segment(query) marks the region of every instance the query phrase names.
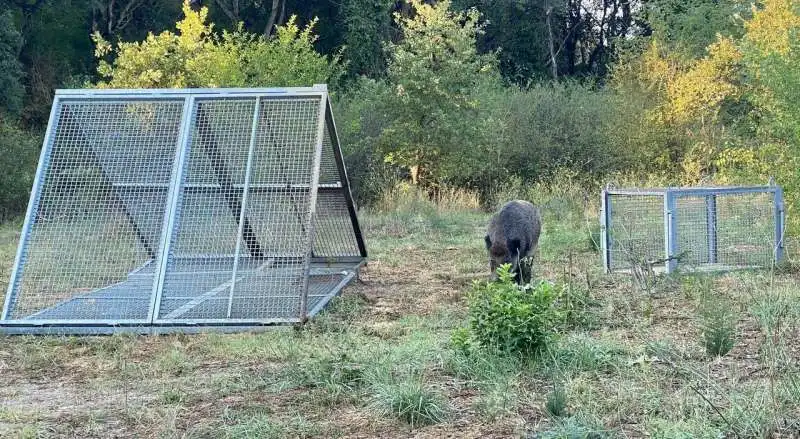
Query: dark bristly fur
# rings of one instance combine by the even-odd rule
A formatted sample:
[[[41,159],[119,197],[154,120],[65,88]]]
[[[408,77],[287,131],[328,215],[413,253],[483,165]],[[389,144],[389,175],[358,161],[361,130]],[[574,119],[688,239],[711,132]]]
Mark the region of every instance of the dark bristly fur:
[[[520,265],[521,260],[532,255],[536,251],[541,230],[541,219],[538,209],[529,202],[522,200],[508,201],[490,221],[485,239],[486,247],[489,254],[491,274],[494,280],[496,273],[496,269],[503,264],[511,264],[517,283],[530,282],[530,270],[525,268],[525,264]]]

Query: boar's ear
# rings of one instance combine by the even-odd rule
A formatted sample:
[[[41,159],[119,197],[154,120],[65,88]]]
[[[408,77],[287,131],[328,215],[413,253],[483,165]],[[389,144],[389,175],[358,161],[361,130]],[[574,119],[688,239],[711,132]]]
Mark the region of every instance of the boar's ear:
[[[490,236],[488,234],[484,237],[485,243],[487,250],[491,248],[491,244],[492,245]]]

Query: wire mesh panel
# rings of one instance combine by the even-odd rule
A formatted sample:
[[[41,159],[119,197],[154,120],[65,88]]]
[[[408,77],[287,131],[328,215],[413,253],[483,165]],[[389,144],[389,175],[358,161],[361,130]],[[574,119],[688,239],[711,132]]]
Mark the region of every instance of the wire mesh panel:
[[[324,86],[291,89],[58,91],[12,277],[0,322],[0,331],[22,333],[32,324],[34,333],[77,333],[116,332],[99,326],[68,326],[78,324],[136,325],[158,331],[200,324],[226,325],[230,327],[303,320],[317,312],[352,279],[366,255]]]
[[[232,315],[293,320],[301,318],[307,314],[307,291],[313,233],[312,229],[313,205],[318,178],[321,149],[322,99],[267,100],[263,102],[259,117],[258,138],[253,156],[251,187],[245,214],[253,218],[257,238],[263,242],[266,260],[264,268],[252,271],[250,275],[237,280],[231,301]],[[248,255],[240,254],[241,260],[248,260]]]
[[[607,249],[609,262],[611,270],[626,269],[646,261],[663,259],[665,254],[664,213],[664,197],[658,194],[626,195],[621,194],[609,196],[607,207],[609,222],[607,228],[608,244]]]
[[[339,142],[335,135],[335,129],[331,118],[324,131],[323,146],[320,169],[319,192],[317,199],[315,222],[315,239],[313,251],[313,256],[321,258],[344,257],[358,257],[362,255],[363,243],[357,232],[359,229],[353,208],[352,200],[348,199],[349,191],[346,185],[346,178],[340,174],[339,169],[344,169],[343,165],[338,164],[342,159],[333,144]]]
[[[680,267],[685,270],[707,270],[764,267],[782,259],[784,211],[781,187],[770,185],[763,187],[690,188],[655,189],[638,192],[634,190],[608,190],[603,193],[604,261],[607,271],[628,269],[636,265],[666,261],[664,267],[668,272]]]
[[[686,266],[695,266],[712,262],[713,252],[709,252],[709,248],[713,249],[715,245],[713,231],[713,227],[716,197],[692,196],[677,196],[676,201],[676,221],[679,225],[677,229],[677,247],[681,265]]]
[[[299,319],[310,244],[310,202],[318,139],[319,116],[322,100],[318,97],[303,98],[256,98],[222,101],[197,101],[198,125],[192,138],[186,183],[182,191],[175,243],[170,252],[158,317],[165,320],[270,319]],[[193,191],[200,184],[204,190]]]
[[[773,260],[776,243],[775,238],[774,194],[770,192],[758,192],[754,193],[739,193],[677,196],[677,224],[678,236],[677,251],[681,265],[685,267],[700,268],[715,265],[719,267],[744,267],[769,266]]]
[[[22,238],[20,260],[23,264],[16,268],[16,278],[10,288],[7,309],[9,319],[105,321],[135,321],[147,319],[153,288],[153,272],[146,269],[159,264],[158,250],[183,111],[183,99],[154,101],[98,102],[77,99],[56,101],[38,181],[40,188],[33,196],[27,229]],[[137,276],[134,282],[127,282],[136,269],[150,274]]]
[[[175,218],[157,316],[161,319],[217,319],[225,317],[224,302],[229,290],[238,230],[239,213],[242,208],[242,195],[245,169],[251,137],[256,98],[222,100],[197,100],[194,105],[195,118],[190,135],[186,172],[179,190]]]

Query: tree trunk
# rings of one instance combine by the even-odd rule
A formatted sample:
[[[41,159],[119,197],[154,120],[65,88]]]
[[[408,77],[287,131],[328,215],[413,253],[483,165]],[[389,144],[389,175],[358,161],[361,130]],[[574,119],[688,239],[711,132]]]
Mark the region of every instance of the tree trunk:
[[[558,79],[558,69],[555,52],[551,23],[552,7],[548,6],[546,12],[546,23],[548,31],[548,43],[550,56],[551,66],[551,70],[553,79]]]
[[[287,0],[282,0],[281,3],[281,11],[280,16],[276,25],[279,26],[285,23],[286,13],[286,6],[285,1]]]
[[[283,21],[285,14],[285,0],[272,0],[272,8],[270,14],[264,33],[265,36],[269,36],[272,35],[275,26]],[[278,21],[279,11],[281,15],[280,21]]]
[[[578,60],[578,46],[580,39],[580,33],[582,24],[579,0],[569,0],[568,21],[566,26],[563,50],[566,63],[567,74],[571,75],[575,74],[575,67]]]
[[[215,2],[234,25],[237,25],[240,20],[238,13],[238,2],[234,1],[232,6],[233,10],[226,5],[225,0],[215,0]]]

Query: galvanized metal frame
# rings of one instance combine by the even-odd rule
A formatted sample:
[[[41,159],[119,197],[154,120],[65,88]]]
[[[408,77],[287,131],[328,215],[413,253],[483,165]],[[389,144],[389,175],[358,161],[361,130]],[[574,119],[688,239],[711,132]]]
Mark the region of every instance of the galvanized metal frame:
[[[319,183],[321,158],[322,156],[324,129],[325,131],[325,118],[327,107],[327,89],[320,89],[323,97],[320,103],[316,141],[313,163],[309,209],[305,222],[307,233],[307,255],[306,253],[302,291],[300,297],[300,303],[298,308],[300,321],[305,321],[308,315],[307,305],[309,284],[309,279],[311,267],[311,260],[313,256],[313,244],[315,236],[315,220],[317,200],[317,187]]]
[[[339,175],[346,201],[352,225],[355,231],[357,242],[362,259],[367,257],[367,252],[361,229],[357,215],[355,202],[352,195],[347,174],[340,143],[331,106],[330,101],[325,102],[326,110],[325,116],[329,135],[331,136],[332,147],[335,161],[339,171]]]
[[[345,169],[326,86],[317,85],[313,87],[245,89],[57,90],[50,116],[23,228],[22,240],[18,249],[0,320],[0,333],[80,333],[97,334],[118,332],[159,333],[190,330],[239,330],[261,325],[301,322],[317,313],[354,278],[359,267],[363,265],[367,255]],[[142,99],[153,101],[183,99],[180,130],[169,184],[142,184],[142,189],[168,189],[157,256],[159,265],[155,271],[146,320],[112,320],[60,319],[39,320],[33,319],[13,320],[9,318],[12,311],[20,275],[23,266],[34,215],[37,210],[41,194],[44,174],[48,168],[54,142],[53,134],[59,122],[56,118],[64,102],[89,98],[94,102],[113,103],[127,103]],[[249,178],[261,99],[318,97],[320,101],[317,138],[314,154],[311,184],[302,187],[310,192],[310,208],[303,222],[308,231],[308,251],[303,260],[305,274],[297,319],[231,319],[231,303],[237,275],[236,266],[242,242],[242,220],[247,204],[247,195],[250,191],[292,189],[282,185],[252,185]],[[196,126],[197,103],[203,99],[240,99],[244,97],[256,99],[245,180],[242,186],[242,206],[239,215],[236,250],[228,300],[228,319],[193,319],[185,320],[159,317],[165,279],[182,207],[183,193],[205,189],[200,185],[185,184],[193,130]],[[330,262],[330,258],[317,258],[312,253],[315,236],[314,223],[317,191],[342,191],[346,203],[361,257],[336,257],[339,263],[352,264],[352,268],[339,273],[342,277],[338,284],[321,299],[312,310],[307,310],[310,277],[313,263]],[[325,129],[327,127],[341,184],[319,185],[321,159]]]
[[[771,185],[774,190],[774,201],[773,205],[774,209],[775,235],[775,246],[774,261],[777,262],[784,260],[784,251],[785,227],[786,223],[785,218],[785,208],[782,187]]]
[[[36,173],[34,179],[31,198],[26,211],[20,243],[17,250],[11,276],[6,295],[0,321],[4,321],[8,320],[14,302],[19,281],[20,268],[25,261],[25,255],[33,222],[33,213],[38,210],[41,194],[41,186],[45,171],[48,167],[49,163],[49,159],[53,149],[54,140],[51,134],[54,132],[56,124],[56,116],[59,112],[61,104],[58,94],[54,100],[51,110],[45,134],[45,143],[41,151]]]
[[[704,197],[706,202],[706,233],[709,263],[717,263],[717,196],[766,193],[772,195],[774,234],[773,263],[783,261],[784,255],[785,210],[782,188],[774,184],[771,179],[769,186],[717,187],[661,188],[633,189],[612,189],[608,187],[602,190],[600,215],[602,260],[605,273],[612,273],[611,246],[610,234],[613,218],[613,195],[632,196],[654,196],[663,197],[664,207],[664,272],[669,273],[675,272],[678,268],[677,260],[679,253],[677,233],[679,229],[677,210],[677,198],[682,197]]]
[[[677,202],[674,189],[667,189],[664,194],[664,210],[665,218],[664,222],[665,238],[665,269],[666,273],[670,273],[674,271],[677,265],[676,259],[678,251],[677,235],[678,229],[678,225],[677,220],[678,216],[677,209]]]
[[[168,203],[162,224],[161,253],[159,261],[160,265],[154,277],[154,283],[150,309],[148,317],[148,322],[153,322],[156,318],[161,305],[162,293],[171,249],[174,239],[175,225],[180,214],[181,192],[180,184],[184,179],[187,168],[191,142],[191,132],[194,124],[195,105],[196,101],[194,97],[190,97],[184,101],[183,116],[180,135],[178,137],[178,146],[176,150],[176,158],[174,162],[169,191],[167,199]]]
[[[601,200],[600,221],[601,219],[601,233],[600,240],[603,266],[606,273],[611,273],[611,263],[609,235],[611,223],[611,205],[609,202],[609,192],[607,188],[602,191]]]

